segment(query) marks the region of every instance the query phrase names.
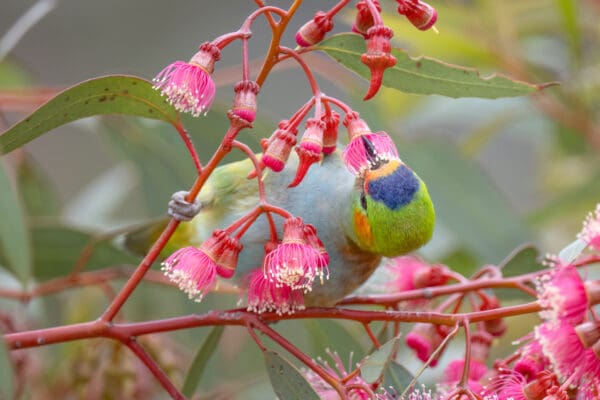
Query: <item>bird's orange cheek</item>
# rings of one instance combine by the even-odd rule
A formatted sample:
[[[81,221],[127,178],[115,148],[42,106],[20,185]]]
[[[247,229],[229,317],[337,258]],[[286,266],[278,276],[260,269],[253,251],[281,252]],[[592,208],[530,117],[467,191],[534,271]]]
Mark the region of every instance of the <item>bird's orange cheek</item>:
[[[373,242],[373,237],[370,225],[367,217],[362,213],[358,211],[354,211],[354,224],[358,237],[364,244],[368,246],[372,246]]]

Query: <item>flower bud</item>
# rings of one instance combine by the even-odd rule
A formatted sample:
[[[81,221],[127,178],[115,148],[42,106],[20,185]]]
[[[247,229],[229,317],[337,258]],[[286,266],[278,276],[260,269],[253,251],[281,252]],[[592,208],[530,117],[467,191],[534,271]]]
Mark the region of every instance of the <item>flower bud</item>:
[[[297,141],[296,137],[297,131],[290,131],[287,125],[287,121],[280,123],[278,128],[271,136],[264,146],[264,154],[262,158],[262,163],[267,167],[276,172],[282,171],[288,159],[292,149]]]
[[[418,0],[398,0],[398,13],[405,16],[418,30],[428,30],[437,22],[437,12],[435,8],[425,2]]]
[[[356,4],[357,12],[355,19],[355,21],[352,26],[352,31],[361,35],[366,38],[367,31],[374,25],[374,19],[370,9],[366,0],[361,0]],[[378,12],[381,12],[381,7],[378,0],[373,0],[373,3],[377,9]]]
[[[253,81],[245,80],[237,83],[234,88],[235,96],[234,94],[233,108],[232,110],[233,114],[249,122],[253,122],[255,120],[257,108],[257,95],[260,90],[260,86]]]
[[[333,29],[333,21],[329,15],[322,11],[318,11],[315,15],[313,19],[309,21],[300,28],[296,34],[295,38],[298,45],[302,47],[307,47],[313,45],[322,41],[326,34]]]
[[[368,29],[366,37],[367,43],[367,52],[361,55],[361,62],[369,67],[371,73],[370,86],[364,100],[372,98],[378,91],[382,83],[383,76],[385,69],[392,67],[396,64],[396,59],[391,53],[391,45],[390,40],[393,35],[393,31],[388,27],[381,25],[376,25]]]

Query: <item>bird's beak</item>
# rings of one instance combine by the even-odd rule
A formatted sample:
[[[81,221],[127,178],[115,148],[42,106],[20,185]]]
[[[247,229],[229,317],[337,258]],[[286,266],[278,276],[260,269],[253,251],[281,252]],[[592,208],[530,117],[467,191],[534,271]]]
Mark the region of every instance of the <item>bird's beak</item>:
[[[367,158],[370,164],[370,169],[377,169],[383,164],[382,160],[378,155],[374,145],[365,135],[361,135],[362,142],[365,148],[366,152]]]

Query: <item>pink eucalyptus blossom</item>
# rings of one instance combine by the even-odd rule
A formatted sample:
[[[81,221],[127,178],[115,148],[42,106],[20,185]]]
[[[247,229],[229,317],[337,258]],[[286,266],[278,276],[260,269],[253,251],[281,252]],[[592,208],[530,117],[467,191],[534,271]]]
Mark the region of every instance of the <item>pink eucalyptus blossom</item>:
[[[275,312],[280,315],[287,314],[293,314],[295,311],[304,309],[304,295],[302,290],[298,289],[293,289],[286,285],[277,284],[266,276],[262,268],[257,268],[250,273],[247,278],[247,283],[248,287],[247,294],[247,309],[256,313],[271,312]]]
[[[218,47],[210,43],[204,43],[189,62],[177,61],[164,68],[154,79],[154,88],[160,90],[170,103],[180,112],[190,112],[194,117],[206,112],[212,104],[216,91],[215,84],[211,76],[214,69],[214,63],[220,59],[220,51]]]
[[[600,204],[598,204],[594,212],[590,212],[587,216],[584,222],[582,231],[578,234],[578,238],[584,241],[591,247],[596,251],[600,251]]]

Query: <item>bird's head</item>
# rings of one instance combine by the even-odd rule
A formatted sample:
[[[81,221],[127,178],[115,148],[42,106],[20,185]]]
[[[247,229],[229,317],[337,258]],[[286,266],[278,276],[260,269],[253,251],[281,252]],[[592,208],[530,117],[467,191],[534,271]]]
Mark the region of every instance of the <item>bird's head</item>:
[[[368,139],[362,138],[370,165],[357,177],[351,200],[349,229],[351,238],[363,250],[389,257],[393,257],[410,252],[424,245],[432,236],[435,217],[434,208],[425,183],[405,164],[398,158],[380,156]]]

